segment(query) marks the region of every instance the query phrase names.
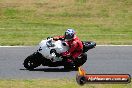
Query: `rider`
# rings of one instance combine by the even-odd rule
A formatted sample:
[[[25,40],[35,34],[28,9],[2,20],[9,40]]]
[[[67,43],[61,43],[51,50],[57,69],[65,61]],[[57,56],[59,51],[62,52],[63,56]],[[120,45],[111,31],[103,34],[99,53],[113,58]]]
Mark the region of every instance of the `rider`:
[[[75,31],[72,29],[67,29],[64,35],[65,36],[57,36],[52,38],[55,40],[64,39],[64,40],[67,44],[69,47],[69,49],[65,52],[64,52],[60,55],[67,57],[67,62],[74,62],[72,61],[76,59],[82,54],[83,50],[83,45],[79,38],[77,37]]]

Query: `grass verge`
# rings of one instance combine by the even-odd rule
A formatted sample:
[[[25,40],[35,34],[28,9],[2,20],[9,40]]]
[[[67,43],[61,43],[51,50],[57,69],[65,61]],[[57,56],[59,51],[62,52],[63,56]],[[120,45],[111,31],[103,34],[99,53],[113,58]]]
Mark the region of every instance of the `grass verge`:
[[[91,40],[97,42],[97,44],[114,44],[118,45],[119,44],[123,45],[125,44],[132,45],[132,0],[80,0],[20,0],[0,0],[0,45],[35,45],[42,41],[40,40],[49,36],[59,35],[63,35],[65,30],[68,28],[72,28],[76,29],[78,35],[81,39],[82,40]]]
[[[36,79],[37,80],[31,79],[33,80],[0,80],[0,88],[130,88],[132,87],[132,83],[126,84],[86,84],[83,86],[78,85],[75,80],[71,79],[40,79],[42,80]]]

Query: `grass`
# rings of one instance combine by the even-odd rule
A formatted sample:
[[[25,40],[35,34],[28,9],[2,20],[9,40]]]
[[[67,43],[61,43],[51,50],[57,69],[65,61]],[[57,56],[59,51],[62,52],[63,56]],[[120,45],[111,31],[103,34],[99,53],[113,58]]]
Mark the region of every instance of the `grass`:
[[[71,79],[40,79],[42,80],[38,79],[37,80],[31,79],[33,80],[0,80],[0,88],[130,88],[132,87],[132,83],[126,84],[86,84],[83,86],[78,85],[75,80]]]
[[[81,39],[82,40],[91,40],[97,42],[97,44],[114,44],[118,45],[119,44],[123,45],[127,44],[128,45],[132,45],[132,0],[20,0],[0,0],[0,45],[37,45],[41,40],[42,39],[48,37],[48,36],[63,35],[65,30],[68,28],[73,28],[76,30],[77,34]]]

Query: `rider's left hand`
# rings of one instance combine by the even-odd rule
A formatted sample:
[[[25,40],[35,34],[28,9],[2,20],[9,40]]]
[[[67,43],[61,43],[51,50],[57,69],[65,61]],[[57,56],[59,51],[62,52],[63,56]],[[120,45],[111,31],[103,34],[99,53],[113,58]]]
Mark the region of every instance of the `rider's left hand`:
[[[59,37],[53,37],[53,40],[57,41],[58,39],[59,41]]]

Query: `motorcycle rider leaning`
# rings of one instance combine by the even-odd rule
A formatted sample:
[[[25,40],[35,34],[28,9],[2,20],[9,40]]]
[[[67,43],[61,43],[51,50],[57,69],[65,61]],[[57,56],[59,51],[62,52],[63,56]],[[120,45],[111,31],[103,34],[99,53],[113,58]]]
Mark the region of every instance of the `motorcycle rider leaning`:
[[[57,36],[52,38],[55,40],[64,39],[64,40],[69,47],[69,51],[68,49],[67,51],[62,53],[61,55],[65,57],[67,57],[67,62],[71,63],[79,57],[83,52],[83,45],[79,38],[77,37],[75,31],[72,29],[67,29],[64,35],[65,36]]]

